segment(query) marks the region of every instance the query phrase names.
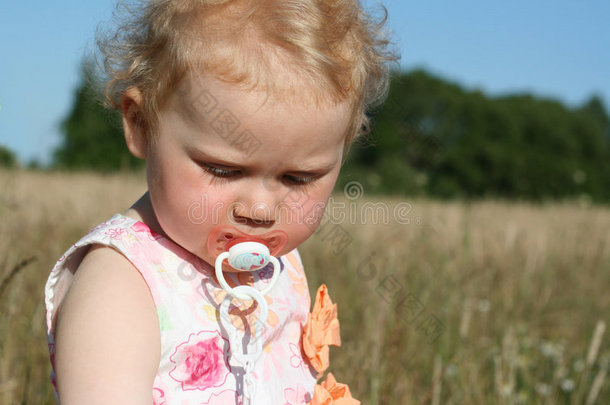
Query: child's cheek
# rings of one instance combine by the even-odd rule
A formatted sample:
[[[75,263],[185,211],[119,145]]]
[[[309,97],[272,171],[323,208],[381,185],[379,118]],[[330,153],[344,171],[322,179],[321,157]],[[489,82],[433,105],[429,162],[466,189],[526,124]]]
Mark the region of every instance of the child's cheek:
[[[288,233],[289,237],[289,241],[285,251],[289,251],[301,244],[315,232],[323,218],[327,200],[310,199],[302,201],[297,204],[293,202],[290,210],[286,209],[281,211],[280,224],[280,228]]]
[[[202,226],[206,227],[210,227],[215,225],[227,223],[229,216],[231,204],[230,199],[223,191],[216,191],[212,189],[192,194],[190,199],[187,202],[187,206],[185,210],[188,224],[196,226],[197,228]]]

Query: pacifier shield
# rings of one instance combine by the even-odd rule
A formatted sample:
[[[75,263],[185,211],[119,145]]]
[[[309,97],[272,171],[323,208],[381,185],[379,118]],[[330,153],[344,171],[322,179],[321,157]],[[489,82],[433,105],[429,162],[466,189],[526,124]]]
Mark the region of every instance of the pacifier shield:
[[[230,266],[237,270],[248,271],[252,271],[260,269],[264,267],[269,263],[270,257],[269,248],[264,244],[259,242],[239,239],[232,241],[229,250],[229,254],[227,259]]]
[[[271,231],[260,235],[250,235],[243,232],[231,225],[220,225],[212,229],[207,240],[207,246],[209,254],[215,258],[220,254],[230,249],[230,247],[240,242],[249,241],[262,243],[267,247],[271,256],[279,256],[282,252],[288,241],[288,236],[285,232],[278,230]]]

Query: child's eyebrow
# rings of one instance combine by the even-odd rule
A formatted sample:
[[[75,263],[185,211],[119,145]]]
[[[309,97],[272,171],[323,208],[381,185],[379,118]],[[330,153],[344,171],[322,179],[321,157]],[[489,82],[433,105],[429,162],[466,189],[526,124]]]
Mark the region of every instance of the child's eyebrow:
[[[192,146],[186,146],[188,154],[195,158],[195,159],[211,163],[214,163],[229,166],[242,166],[242,164],[221,158],[218,158],[209,154],[202,150]]]
[[[206,125],[211,115],[214,111],[210,111],[210,106],[206,106],[201,99],[203,95],[193,97],[190,93],[178,93],[177,102],[177,113],[190,124],[196,127],[202,127]]]
[[[189,91],[191,90],[176,91],[175,96],[176,101],[174,107],[178,114],[189,123],[199,128],[207,125],[221,115],[231,119],[238,123],[240,121],[231,110],[224,105],[208,90],[204,88],[200,91]]]
[[[287,171],[293,174],[321,174],[329,172],[336,166],[337,162],[326,163],[317,166],[315,165],[308,165],[301,168],[296,169]]]

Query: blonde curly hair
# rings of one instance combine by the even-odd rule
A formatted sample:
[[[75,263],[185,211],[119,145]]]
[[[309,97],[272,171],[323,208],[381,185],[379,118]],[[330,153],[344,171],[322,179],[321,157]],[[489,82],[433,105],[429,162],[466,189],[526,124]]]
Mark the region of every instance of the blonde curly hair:
[[[98,32],[98,47],[101,53],[105,78],[105,99],[109,108],[120,109],[122,94],[131,86],[139,89],[143,96],[144,120],[151,134],[155,132],[159,112],[165,101],[187,75],[203,70],[222,80],[252,89],[261,89],[271,93],[278,92],[281,85],[273,80],[275,75],[270,66],[269,51],[280,58],[299,79],[316,99],[325,98],[335,101],[348,100],[352,103],[352,124],[346,136],[346,146],[369,129],[368,110],[382,102],[387,94],[389,79],[389,62],[397,59],[389,48],[389,42],[384,31],[385,15],[378,24],[364,11],[357,0],[149,0],[129,4],[120,2],[115,13],[116,25],[112,31]]]

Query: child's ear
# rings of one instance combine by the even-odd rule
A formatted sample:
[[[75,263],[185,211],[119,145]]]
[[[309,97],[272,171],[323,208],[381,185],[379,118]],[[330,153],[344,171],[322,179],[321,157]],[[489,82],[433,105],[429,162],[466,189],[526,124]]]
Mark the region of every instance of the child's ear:
[[[129,150],[135,157],[145,159],[147,154],[147,145],[148,141],[147,134],[147,130],[144,118],[143,101],[142,94],[138,88],[134,87],[130,87],[126,89],[121,98],[122,121],[126,143]]]

